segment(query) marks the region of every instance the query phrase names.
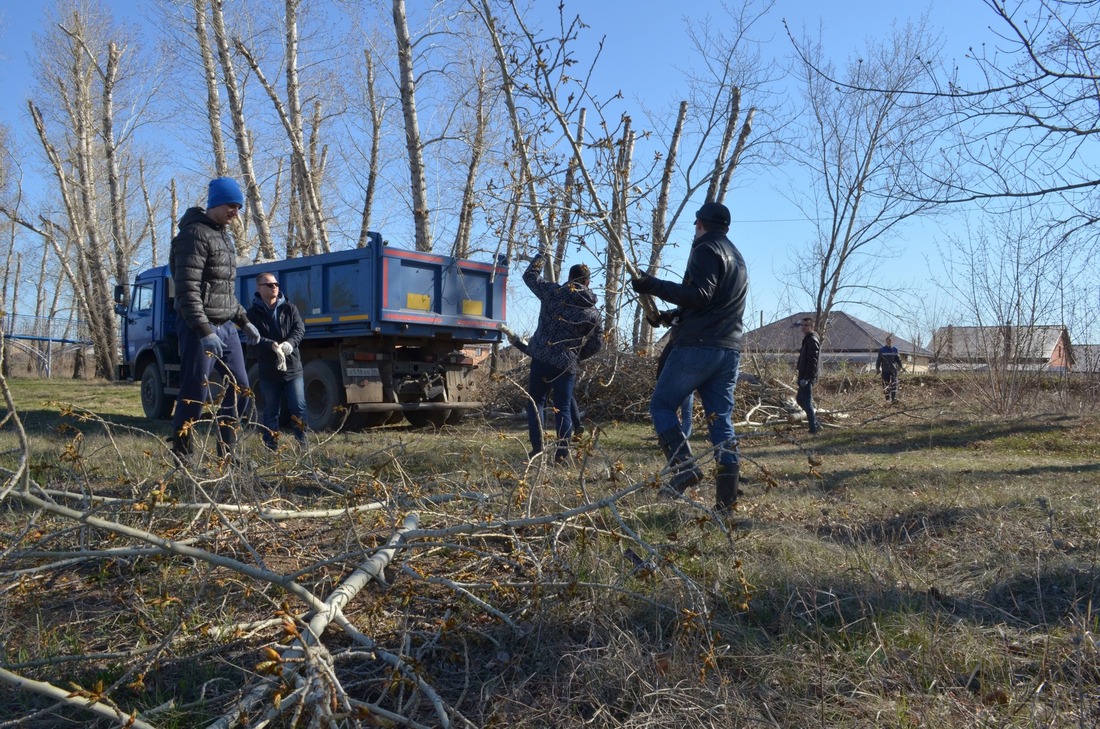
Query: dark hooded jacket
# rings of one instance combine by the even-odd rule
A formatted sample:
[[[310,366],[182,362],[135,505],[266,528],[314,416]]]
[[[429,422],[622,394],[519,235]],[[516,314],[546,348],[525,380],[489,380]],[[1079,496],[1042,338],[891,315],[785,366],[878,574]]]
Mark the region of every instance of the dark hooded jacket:
[[[542,256],[533,260],[523,275],[523,280],[541,302],[537,328],[528,345],[528,353],[532,358],[557,369],[574,373],[579,372],[579,363],[598,352],[602,345],[602,327],[601,318],[596,308],[596,297],[588,287],[575,283],[560,284],[544,280],[541,274]]]
[[[305,334],[304,323],[296,307],[280,293],[273,307],[269,307],[257,291],[247,312],[249,320],[257,327],[261,337],[260,344],[252,346],[250,350],[257,360],[260,379],[272,381],[297,379],[302,373],[302,364],[299,346]],[[292,353],[286,356],[286,372],[277,371],[277,359],[271,343],[289,342],[293,347]]]
[[[744,258],[723,233],[705,232],[693,242],[683,282],[679,284],[649,276],[635,282],[635,290],[641,293],[650,294],[678,306],[673,313],[677,325],[674,342],[676,346],[718,347],[740,350],[743,330],[743,317],[747,299],[748,279]]]
[[[175,289],[175,310],[188,327],[200,337],[213,333],[214,328],[231,320],[241,328],[248,321],[245,310],[235,296],[236,250],[226,228],[210,219],[202,208],[194,207],[186,211],[179,224],[179,232],[171,242],[169,268]]]

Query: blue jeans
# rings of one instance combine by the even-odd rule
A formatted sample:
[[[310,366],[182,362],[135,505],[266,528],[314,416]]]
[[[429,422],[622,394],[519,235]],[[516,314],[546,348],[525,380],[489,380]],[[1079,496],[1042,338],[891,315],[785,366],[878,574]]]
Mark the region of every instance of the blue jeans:
[[[694,395],[692,391],[685,398],[681,404],[680,409],[680,417],[682,428],[685,438],[690,438],[692,431],[692,418],[694,399]],[[674,345],[668,342],[660,354],[658,361],[656,375],[659,378],[664,368],[670,353]]]
[[[576,375],[566,370],[559,370],[536,359],[532,359],[528,390],[527,414],[530,440],[533,454],[543,451],[543,439],[539,407],[545,400],[548,393],[552,393],[556,418],[558,442],[556,453],[556,458],[563,458],[568,455],[568,444],[573,432],[572,411],[571,404]]]
[[[300,374],[291,380],[280,379],[276,380],[261,379],[258,385],[263,398],[262,424],[264,427],[262,433],[264,444],[273,449],[276,445],[275,435],[279,430],[281,400],[285,394],[288,411],[292,418],[294,435],[299,442],[304,442],[305,438],[303,427],[305,422],[305,412],[304,377]]]
[[[237,327],[231,322],[226,322],[213,328],[226,350],[220,360],[207,356],[201,345],[199,336],[179,318],[177,327],[180,355],[180,387],[172,423],[174,433],[180,433],[185,423],[199,419],[204,405],[210,400],[209,383],[224,384],[223,396],[216,415],[219,428],[219,438],[222,446],[232,446],[236,441],[237,421],[248,414],[251,399],[237,392],[250,386]]]
[[[813,382],[809,382],[805,385],[800,385],[797,392],[796,399],[797,404],[803,409],[806,414],[810,433],[816,433],[819,429],[819,425],[816,416],[813,400]]]
[[[724,466],[731,466],[738,463],[732,416],[734,404],[734,393],[739,371],[740,351],[733,349],[675,345],[671,350],[659,376],[650,403],[650,412],[656,432],[660,434],[670,429],[683,429],[683,424],[677,413],[688,396],[697,390],[707,416],[710,441],[717,451],[717,461]]]

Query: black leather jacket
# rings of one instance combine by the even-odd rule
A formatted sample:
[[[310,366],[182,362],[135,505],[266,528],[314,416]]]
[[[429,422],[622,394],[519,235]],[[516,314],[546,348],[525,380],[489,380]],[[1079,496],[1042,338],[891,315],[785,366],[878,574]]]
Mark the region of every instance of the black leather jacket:
[[[743,257],[723,233],[705,232],[693,242],[684,278],[681,284],[653,278],[645,279],[645,286],[639,292],[651,294],[678,307],[674,346],[696,346],[726,348],[740,350],[743,330],[743,316],[747,298],[748,278]]]
[[[175,288],[175,310],[191,330],[201,337],[213,332],[213,328],[231,320],[240,327],[249,321],[235,294],[236,250],[224,226],[217,224],[207,216],[202,208],[189,208],[180,221],[178,233],[171,242],[169,267]]]

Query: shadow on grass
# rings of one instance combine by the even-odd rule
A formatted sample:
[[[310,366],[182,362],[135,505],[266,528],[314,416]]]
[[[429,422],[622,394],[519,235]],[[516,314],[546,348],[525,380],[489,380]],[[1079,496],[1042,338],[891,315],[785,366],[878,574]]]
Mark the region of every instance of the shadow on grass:
[[[1032,446],[1044,447],[1071,454],[1088,447],[1067,440],[1068,432],[1081,420],[1071,416],[1058,416],[1042,420],[993,421],[976,423],[958,420],[945,420],[927,424],[833,432],[819,442],[829,450],[849,453],[882,454],[937,448],[995,449],[1007,452],[1025,452]]]
[[[72,435],[71,428],[86,435],[103,432],[103,424],[94,419],[82,418],[79,413],[63,412],[59,406],[57,409],[44,409],[17,410],[20,420],[28,437],[38,437],[70,439]],[[98,416],[111,425],[166,436],[170,433],[170,422],[120,414],[110,414]],[[9,423],[0,428],[0,433],[14,433],[14,427]]]

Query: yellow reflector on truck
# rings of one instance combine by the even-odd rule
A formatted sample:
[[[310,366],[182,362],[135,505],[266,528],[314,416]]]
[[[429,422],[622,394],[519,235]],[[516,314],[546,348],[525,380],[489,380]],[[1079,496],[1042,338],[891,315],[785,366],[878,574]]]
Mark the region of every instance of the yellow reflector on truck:
[[[425,311],[430,311],[430,296],[426,295],[411,293],[407,293],[407,303],[406,308],[411,309]]]
[[[462,301],[462,311],[463,315],[474,316],[484,316],[484,302],[476,300],[469,300],[467,299]]]

